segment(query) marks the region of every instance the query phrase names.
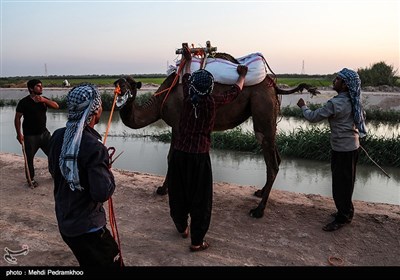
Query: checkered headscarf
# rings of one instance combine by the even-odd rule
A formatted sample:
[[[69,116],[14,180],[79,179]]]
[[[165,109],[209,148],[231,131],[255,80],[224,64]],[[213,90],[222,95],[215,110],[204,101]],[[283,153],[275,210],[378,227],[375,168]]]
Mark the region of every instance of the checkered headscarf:
[[[202,69],[196,70],[198,71],[193,72],[189,79],[189,91],[190,95],[198,95],[203,96],[211,93],[213,89],[214,83],[214,79],[212,75],[209,71]]]
[[[361,81],[358,74],[354,71],[346,68],[344,68],[338,73],[338,77],[344,80],[348,88],[352,104],[354,117],[354,122],[359,132],[361,138],[365,137],[367,133],[367,129],[365,125],[365,121],[363,113],[362,106],[360,101],[361,89]]]
[[[189,95],[194,109],[195,117],[195,118],[199,117],[197,115],[197,107],[199,100],[200,96],[205,96],[211,94],[214,84],[214,78],[212,74],[208,71],[204,69],[199,69],[191,74],[188,81],[189,85]]]
[[[67,95],[68,119],[60,156],[59,164],[62,175],[68,183],[72,191],[76,189],[81,191],[84,189],[80,185],[77,161],[83,130],[87,124],[89,124],[92,118],[101,106],[101,97],[96,87],[91,84],[85,83],[72,88]]]

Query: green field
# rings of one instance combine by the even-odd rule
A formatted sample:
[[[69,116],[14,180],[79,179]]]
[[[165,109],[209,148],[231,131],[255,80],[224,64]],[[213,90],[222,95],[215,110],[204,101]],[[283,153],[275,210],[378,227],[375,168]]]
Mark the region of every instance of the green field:
[[[332,85],[332,79],[329,78],[331,77],[319,77],[315,78],[305,77],[291,77],[293,78],[279,77],[278,75],[277,82],[279,84],[285,84],[291,87],[295,87],[301,83],[305,83],[318,87],[327,87]]]
[[[84,82],[92,83],[100,87],[112,87],[114,82],[123,75],[107,75],[109,76],[101,75],[102,76],[94,75],[88,75],[86,76],[60,76],[38,77],[12,77],[0,78],[0,88],[20,87],[22,88],[26,87],[26,84],[29,79],[36,78],[40,79],[42,82],[44,87],[62,87],[64,79],[69,80],[68,81],[72,87]],[[332,83],[332,77],[325,75],[311,75],[313,76],[305,75],[300,76],[298,75],[277,75],[277,84],[285,84],[291,87],[297,86],[300,83],[307,83],[317,87],[326,86],[330,86]],[[135,80],[140,81],[145,84],[156,84],[160,85],[166,77],[166,75],[158,74],[145,74],[141,75],[131,75]]]
[[[90,75],[86,76],[62,76],[40,77],[16,77],[0,78],[0,88],[21,87],[26,87],[27,81],[34,78],[39,79],[42,81],[44,87],[62,87],[64,79],[69,81],[71,87],[75,86],[81,83],[85,82],[94,84],[100,87],[112,87],[114,82],[118,79],[122,77],[122,75],[101,76]],[[143,83],[148,83],[161,84],[167,76],[161,75],[156,74],[154,75],[131,75],[134,79]]]

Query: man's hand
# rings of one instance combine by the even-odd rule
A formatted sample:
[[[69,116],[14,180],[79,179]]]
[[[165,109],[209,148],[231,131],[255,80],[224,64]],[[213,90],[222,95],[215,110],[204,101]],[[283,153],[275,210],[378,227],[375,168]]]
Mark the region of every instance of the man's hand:
[[[238,65],[237,67],[237,71],[239,75],[240,76],[244,76],[246,75],[248,71],[248,67],[244,65]]]
[[[24,140],[24,135],[20,134],[19,136],[18,134],[16,138],[21,145],[22,145],[22,143]]]
[[[246,75],[248,70],[248,67],[244,65],[238,65],[237,67],[237,71],[239,75],[238,79],[236,83],[237,86],[242,90],[244,86],[245,78]]]
[[[107,149],[109,156],[109,161],[108,168],[111,169],[112,167],[113,159],[114,153],[115,155],[116,149],[113,147],[108,147]]]
[[[36,95],[31,98],[35,101],[33,102],[39,103],[43,103],[44,101],[44,97],[43,99],[40,95]]]
[[[298,107],[300,107],[300,108],[306,105],[304,100],[301,98],[300,98],[297,103]]]

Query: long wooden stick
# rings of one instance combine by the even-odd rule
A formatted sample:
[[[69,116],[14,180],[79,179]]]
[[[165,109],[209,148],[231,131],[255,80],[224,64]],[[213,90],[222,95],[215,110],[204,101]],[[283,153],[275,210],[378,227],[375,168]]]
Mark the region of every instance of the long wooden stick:
[[[113,114],[115,107],[117,96],[119,94],[114,93],[114,98],[111,111],[110,114],[109,119],[106,130],[104,137],[103,144],[105,145],[107,138],[108,134],[112,119]]]
[[[28,166],[27,158],[26,154],[25,149],[24,141],[21,141],[22,150],[24,158],[25,167],[25,171],[27,176],[28,183],[31,188],[33,187],[33,185],[30,175],[29,164]]]
[[[367,156],[367,157],[380,169],[389,179],[390,177],[387,172],[384,171],[386,170],[382,170],[384,169],[380,166],[372,159],[364,148],[364,147],[360,145],[361,149],[365,152]]]

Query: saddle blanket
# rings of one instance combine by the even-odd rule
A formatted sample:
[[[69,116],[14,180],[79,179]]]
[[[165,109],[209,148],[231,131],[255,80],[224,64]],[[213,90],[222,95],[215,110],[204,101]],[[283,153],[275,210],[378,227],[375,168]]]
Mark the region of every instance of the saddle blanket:
[[[211,73],[214,77],[215,82],[230,85],[235,84],[238,78],[237,68],[238,64],[229,61],[224,59],[218,58],[208,57],[205,65],[205,69]],[[239,63],[248,67],[248,71],[245,78],[244,86],[251,86],[259,83],[263,81],[267,74],[265,59],[261,53],[254,53],[236,59]],[[191,73],[199,69],[201,64],[201,59],[193,56],[191,66]],[[179,60],[176,65],[178,68],[180,62]],[[176,71],[175,67],[172,69]]]

